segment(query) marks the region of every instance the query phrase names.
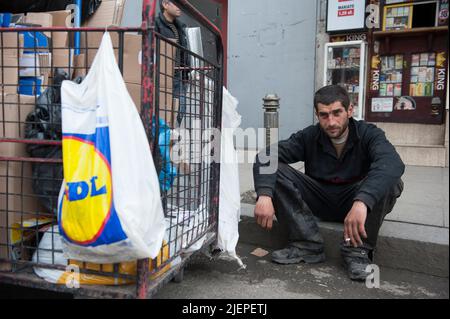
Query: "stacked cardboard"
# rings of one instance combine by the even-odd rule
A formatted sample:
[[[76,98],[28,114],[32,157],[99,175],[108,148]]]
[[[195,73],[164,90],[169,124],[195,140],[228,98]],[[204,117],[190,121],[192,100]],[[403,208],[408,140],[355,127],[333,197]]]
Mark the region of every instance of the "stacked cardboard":
[[[13,32],[5,32],[0,34],[0,40],[2,44],[0,47],[0,81],[1,85],[0,94],[7,93],[16,93],[17,91],[19,72],[18,73],[19,64],[19,60],[23,54],[23,36],[17,33]]]
[[[82,54],[74,58],[71,33],[63,31],[45,32],[49,42],[48,47],[43,46],[33,50],[34,58],[26,57],[20,48],[24,48],[24,37],[19,35],[19,31],[14,33],[0,32],[0,81],[1,85],[0,98],[0,139],[24,139],[26,117],[35,107],[36,97],[17,94],[20,72],[31,77],[46,76],[44,84],[51,83],[51,77],[56,67],[63,67],[72,77],[73,65],[78,67],[74,76],[83,74],[92,64],[103,34],[89,32],[88,38],[81,41]],[[26,150],[26,145],[22,143],[0,142],[0,208],[0,259],[13,259],[18,257],[14,254],[12,230],[16,226],[25,227],[22,220],[36,217],[36,213],[44,211],[32,189],[32,171],[30,162],[11,161],[6,158],[28,157]],[[124,77],[128,88],[136,104],[140,109],[141,67],[140,59],[142,40],[141,36],[132,34],[126,34],[124,50]],[[126,0],[103,0],[101,5],[95,13],[83,26],[93,27],[120,26],[124,6]],[[65,27],[71,27],[72,14],[70,10],[41,13],[32,13],[22,16],[21,23],[50,27],[54,26]],[[114,45],[118,49],[118,33],[111,32]],[[0,271],[10,270],[10,265],[0,263]],[[168,63],[164,63],[167,73],[172,72],[172,67]],[[167,90],[171,92],[173,86],[166,80]],[[170,104],[173,100],[166,95],[167,100],[166,104]],[[92,50],[86,49],[86,42]],[[119,52],[116,48],[116,59]],[[168,51],[165,55],[171,55]]]
[[[27,162],[17,162],[2,160],[0,162],[0,258],[11,259],[11,246],[7,247],[6,245],[11,245],[11,229],[13,225],[27,219],[35,217],[37,212],[42,212],[42,209],[32,189],[31,164]],[[25,121],[28,114],[34,109],[35,103],[35,97],[15,94],[4,94],[0,96],[0,138],[24,138],[25,130]],[[27,157],[26,145],[22,143],[0,142],[0,156],[5,158],[18,157]],[[2,265],[0,262],[0,270],[9,270],[9,264]]]
[[[159,66],[157,70],[159,74],[159,90],[158,99],[159,117],[165,121],[169,126],[174,127],[176,116],[175,111],[178,107],[178,100],[173,98],[173,86],[174,66],[173,61],[175,53],[175,47],[169,42],[160,42]],[[142,74],[141,70],[142,52],[140,49],[142,45],[142,41],[141,36],[134,35],[130,35],[129,40],[125,40],[126,46],[124,53],[124,70],[123,74],[125,83],[132,98],[139,111],[141,110],[141,78]]]
[[[169,42],[165,42],[161,41],[160,47],[159,64],[159,100],[160,118],[164,119],[169,126],[173,126],[176,115],[174,112],[178,105],[178,100],[173,98],[173,86],[174,66],[173,61],[175,53],[175,47]],[[141,110],[141,81],[142,74],[141,70],[142,66],[142,35],[127,33],[124,36],[123,63],[123,77],[129,92],[138,110]],[[82,34],[81,41],[83,49],[80,55],[75,58],[75,76],[84,76],[92,64],[103,36],[103,33],[97,32],[91,32],[87,34]],[[113,32],[110,33],[115,53],[116,60],[119,61],[119,37],[117,33]]]
[[[25,138],[25,120],[29,113],[33,111],[35,107],[36,97],[34,96],[20,95],[13,93],[0,95],[0,138],[19,139]],[[15,155],[15,153],[5,153],[2,147],[3,143],[0,143],[0,154],[4,155],[7,154],[10,156]]]
[[[101,27],[116,26],[120,26],[122,20],[123,12],[126,0],[103,0],[98,8],[92,16],[85,22],[83,26],[88,27]]]
[[[73,73],[74,53],[73,49],[69,48],[69,43],[70,41],[68,32],[57,31],[59,32],[51,32],[52,48],[52,64],[53,68],[62,68],[71,76]],[[62,10],[60,11],[56,11],[48,12],[52,17],[52,22],[54,27],[71,27],[72,14],[70,10]],[[52,72],[50,72],[49,76],[52,77]]]
[[[23,16],[21,22],[25,24],[34,25],[42,27],[52,27],[53,23],[53,17],[51,14],[47,13],[28,13],[24,15]],[[45,35],[50,38],[51,36],[50,32],[44,32]]]

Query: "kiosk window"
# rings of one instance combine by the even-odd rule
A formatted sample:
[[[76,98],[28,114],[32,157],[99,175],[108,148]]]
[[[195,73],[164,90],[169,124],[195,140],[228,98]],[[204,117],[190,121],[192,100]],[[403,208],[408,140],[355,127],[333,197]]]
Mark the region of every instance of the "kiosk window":
[[[428,1],[416,3],[400,4],[385,6],[383,24],[383,30],[401,30],[414,28],[431,27],[437,26],[438,4],[436,0]]]
[[[379,96],[402,96],[403,68],[403,55],[393,55],[391,56],[382,56],[381,59],[380,87]]]
[[[432,27],[436,26],[437,8],[437,2],[432,3],[416,4],[414,7],[412,24],[412,28],[428,27]]]
[[[412,57],[411,64],[410,95],[418,97],[429,97],[433,96],[434,86],[435,71],[436,59],[436,53],[421,53],[417,54],[413,54]]]

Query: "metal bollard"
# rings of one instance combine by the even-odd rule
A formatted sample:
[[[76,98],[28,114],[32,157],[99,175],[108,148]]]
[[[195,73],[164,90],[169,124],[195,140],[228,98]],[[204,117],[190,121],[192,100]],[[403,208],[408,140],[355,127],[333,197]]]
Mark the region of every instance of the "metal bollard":
[[[266,147],[270,146],[273,142],[278,142],[279,117],[278,111],[280,107],[280,98],[275,94],[268,94],[263,98],[264,104],[263,103],[264,113],[264,126],[266,133]],[[272,136],[272,132],[276,132],[276,136]]]

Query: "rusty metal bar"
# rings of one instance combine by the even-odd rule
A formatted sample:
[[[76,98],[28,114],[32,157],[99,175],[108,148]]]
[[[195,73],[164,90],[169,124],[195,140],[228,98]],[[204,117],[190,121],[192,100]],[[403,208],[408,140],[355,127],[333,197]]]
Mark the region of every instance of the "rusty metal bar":
[[[142,64],[141,107],[141,116],[151,149],[153,149],[152,125],[153,107],[155,89],[153,79],[155,72],[154,54],[155,50],[155,38],[153,30],[155,22],[156,8],[156,0],[143,0],[142,21]],[[136,294],[138,299],[145,299],[147,295],[149,283],[149,270],[150,260],[148,259],[138,260],[137,269],[137,281]]]

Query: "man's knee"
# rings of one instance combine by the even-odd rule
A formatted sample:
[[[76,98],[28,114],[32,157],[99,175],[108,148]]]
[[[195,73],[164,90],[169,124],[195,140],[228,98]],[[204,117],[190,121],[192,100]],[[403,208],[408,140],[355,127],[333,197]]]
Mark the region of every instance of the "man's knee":
[[[279,197],[286,198],[286,194],[293,191],[297,191],[295,186],[297,181],[299,172],[298,172],[288,164],[279,163],[277,169],[277,176],[275,188],[274,193],[274,197]]]
[[[404,182],[401,180],[403,179],[399,179],[396,184],[394,184],[389,191],[388,196],[393,198],[396,199],[400,197],[403,191],[404,187]]]
[[[277,180],[294,180],[297,175],[301,173],[296,170],[288,164],[283,163],[279,163],[278,165],[277,172]]]
[[[393,209],[395,205],[397,200],[401,195],[403,191],[404,187],[404,183],[400,178],[388,191],[385,195],[375,206],[373,210],[375,211],[379,211],[383,215],[389,214]]]

